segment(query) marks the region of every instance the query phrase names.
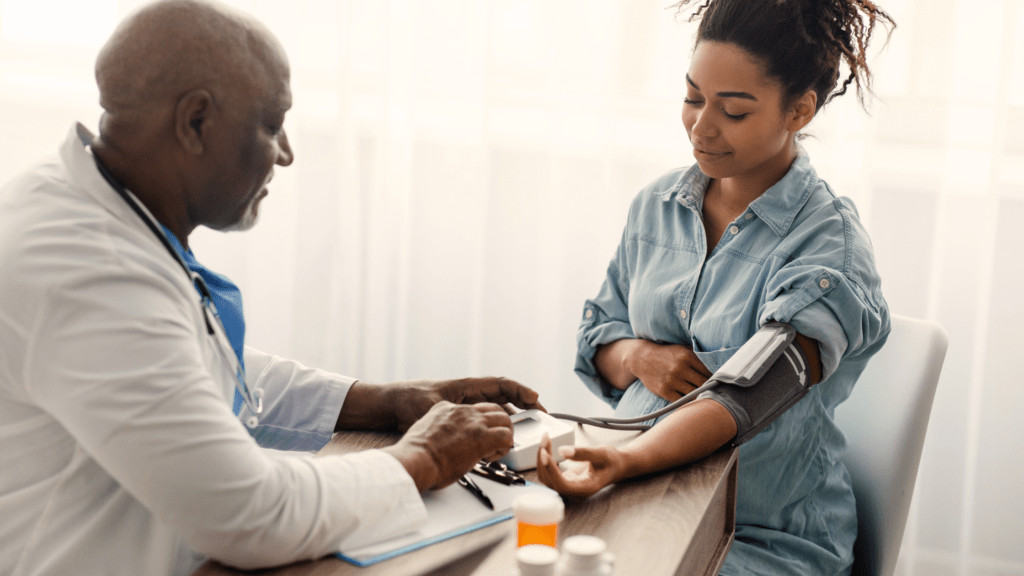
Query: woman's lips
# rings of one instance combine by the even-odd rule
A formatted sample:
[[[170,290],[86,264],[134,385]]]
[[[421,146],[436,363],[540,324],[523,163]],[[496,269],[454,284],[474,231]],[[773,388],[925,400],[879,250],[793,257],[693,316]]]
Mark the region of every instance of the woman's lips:
[[[703,162],[714,162],[722,159],[729,155],[729,152],[720,152],[708,151],[695,147],[693,152],[696,159]]]

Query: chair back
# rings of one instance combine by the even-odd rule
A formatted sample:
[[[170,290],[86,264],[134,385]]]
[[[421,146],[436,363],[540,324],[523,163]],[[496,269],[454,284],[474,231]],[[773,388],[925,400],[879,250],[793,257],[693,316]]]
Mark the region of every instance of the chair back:
[[[836,408],[836,422],[847,437],[849,445],[843,459],[850,473],[857,504],[858,534],[854,549],[853,576],[892,576],[903,536],[935,390],[948,345],[948,334],[938,323],[893,315],[891,332],[885,345],[868,363],[849,399]]]

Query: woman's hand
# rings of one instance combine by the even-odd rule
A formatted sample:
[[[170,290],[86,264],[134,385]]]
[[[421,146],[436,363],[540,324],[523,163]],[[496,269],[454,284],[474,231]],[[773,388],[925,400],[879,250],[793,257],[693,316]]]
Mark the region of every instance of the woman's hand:
[[[568,471],[562,471],[552,456],[552,445],[549,437],[545,435],[542,440],[538,452],[537,466],[538,478],[541,482],[564,496],[583,499],[592,495],[604,487],[621,479],[625,473],[625,461],[622,455],[617,449],[610,447],[561,447],[560,452],[563,457],[574,462],[576,466]]]
[[[630,354],[623,359],[628,370],[640,380],[648,390],[669,402],[675,401],[705,383],[712,374],[688,346],[676,344],[660,344],[645,340],[640,340],[641,344],[632,349]]]

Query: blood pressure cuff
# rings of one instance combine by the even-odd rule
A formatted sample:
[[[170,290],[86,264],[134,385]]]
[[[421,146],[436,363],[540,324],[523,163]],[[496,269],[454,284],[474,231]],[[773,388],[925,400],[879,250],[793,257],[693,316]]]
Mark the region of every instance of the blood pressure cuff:
[[[738,350],[708,381],[717,383],[698,397],[713,399],[723,405],[733,416],[737,424],[737,435],[732,444],[740,445],[753,437],[804,396],[810,387],[809,365],[806,357],[795,341],[796,330],[788,324],[773,322],[765,325]]]

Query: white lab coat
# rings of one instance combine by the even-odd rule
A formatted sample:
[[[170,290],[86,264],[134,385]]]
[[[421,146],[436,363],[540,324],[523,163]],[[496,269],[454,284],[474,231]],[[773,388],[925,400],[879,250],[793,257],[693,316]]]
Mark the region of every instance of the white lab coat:
[[[396,459],[380,451],[315,459],[263,450],[231,410],[234,382],[205,326],[196,290],[178,264],[98,172],[89,151],[72,127],[59,153],[0,188],[0,574],[27,575],[105,574],[186,574],[196,564],[191,550],[241,568],[261,567],[331,554],[343,546],[413,529],[425,520],[425,508],[412,480]],[[352,380],[245,348],[248,385],[266,389],[266,410],[254,437],[277,448],[315,448],[327,441]]]

